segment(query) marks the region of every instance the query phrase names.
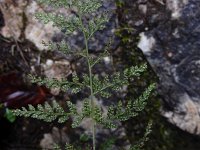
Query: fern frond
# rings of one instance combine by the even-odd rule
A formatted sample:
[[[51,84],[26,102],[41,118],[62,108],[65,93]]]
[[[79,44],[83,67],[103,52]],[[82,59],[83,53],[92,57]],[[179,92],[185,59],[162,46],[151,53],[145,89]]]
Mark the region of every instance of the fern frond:
[[[140,66],[133,66],[129,68],[124,70],[124,75],[127,79],[128,78],[136,76],[140,76],[142,72],[144,72],[147,68],[147,64],[145,63]]]
[[[66,144],[65,146],[65,150],[76,150],[73,145],[70,144]]]
[[[83,104],[82,113],[84,117],[90,117],[90,116],[92,112],[92,107],[90,103],[90,100],[89,99],[85,99],[83,102]]]
[[[66,143],[65,146],[65,150],[76,150],[73,145],[69,144]],[[62,150],[62,148],[57,144],[55,144],[53,148],[53,150]]]
[[[111,83],[110,83],[108,75],[106,75],[103,80],[101,80],[97,77],[99,76],[93,76],[93,83],[94,95],[98,94],[97,93],[101,95],[103,97],[107,98],[111,96],[111,92],[110,94],[109,92],[104,90],[104,88],[109,86]]]
[[[78,115],[76,106],[71,102],[69,101],[67,101],[67,106],[69,107],[69,111],[71,115]]]
[[[66,17],[68,18],[67,20],[66,18],[64,15],[60,14],[57,15],[53,13],[42,13],[40,12],[35,15],[37,19],[38,19],[44,22],[44,24],[46,24],[50,22],[52,22],[54,27],[55,26],[58,27],[60,30],[65,31],[65,34],[70,34],[75,31],[79,29],[81,23],[79,18],[75,16],[70,16]]]
[[[77,128],[81,123],[84,118],[83,114],[81,114],[77,115],[74,119],[72,124],[72,128]]]
[[[43,104],[45,105],[43,107],[40,103],[36,108],[31,105],[28,105],[28,108],[22,107],[22,109],[11,110],[17,116],[31,117],[34,118],[48,122],[51,122],[57,119],[58,119],[58,122],[61,123],[65,122],[69,118],[69,114],[65,112],[61,106],[55,101],[53,101],[52,106],[47,103]]]
[[[71,6],[71,5],[70,1],[72,0],[36,0],[40,3],[41,3],[45,4],[50,5],[56,8],[63,7],[67,8]]]
[[[133,146],[129,149],[132,150],[141,150],[145,143],[146,142],[149,140],[149,136],[152,131],[152,127],[153,123],[152,120],[150,120],[146,128],[144,136]]]
[[[99,30],[103,30],[105,27],[105,25],[108,21],[108,17],[107,13],[104,13],[100,15],[95,17],[95,18],[90,19],[86,27],[86,37],[88,41],[94,34],[95,33]]]
[[[62,150],[60,146],[58,144],[54,144],[53,146],[53,150]]]
[[[44,46],[45,47],[49,50],[52,51],[56,50],[60,51],[65,54],[73,54],[72,50],[71,49],[68,45],[63,39],[61,42],[57,43],[49,41],[48,43],[47,43],[43,41],[42,42],[42,43]]]
[[[73,73],[72,78],[73,82],[69,81],[65,79],[58,80],[56,79],[52,79],[46,78],[36,77],[30,74],[29,74],[28,78],[30,79],[32,83],[37,83],[39,85],[44,85],[48,88],[60,88],[62,91],[67,92],[65,91],[69,90],[73,93],[75,93],[75,94],[79,92],[83,89],[87,87],[86,86],[80,82],[79,83],[79,79],[75,73]]]
[[[138,115],[138,112],[142,111],[145,107],[147,103],[147,101],[152,91],[155,87],[155,84],[151,84],[144,92],[139,98],[134,101],[130,100],[126,103],[128,104],[124,106],[121,101],[119,101],[117,106],[111,106],[108,108],[108,112],[107,115],[110,120],[115,120],[124,121],[129,119]]]
[[[110,77],[106,76],[103,81],[100,81],[100,80],[96,78],[93,80],[94,84],[94,95],[99,94],[104,97],[106,97],[106,98],[110,96],[105,90],[110,89],[116,91],[120,90],[123,85],[125,85],[129,84],[129,78],[131,78],[135,76],[138,76],[147,69],[147,65],[145,64],[144,64],[140,66],[131,67],[127,69],[125,69],[123,73],[118,73],[120,72],[115,73],[114,75]]]
[[[77,113],[76,114],[73,121],[72,126],[73,128],[77,128],[75,127],[79,126],[83,119],[88,117],[89,118],[92,112],[92,107],[90,103],[90,101],[87,97],[85,100],[84,98],[83,104],[83,108],[82,106],[81,112]],[[75,109],[75,106],[74,107]]]
[[[82,1],[78,0],[72,0],[72,5],[76,7],[78,9],[78,13],[81,15],[89,14],[95,11],[97,11],[98,8],[101,7],[101,3],[100,0],[80,0]]]
[[[126,106],[123,106],[123,105],[121,101],[119,101],[117,106],[113,107],[115,106],[111,106],[108,108],[108,112],[107,115],[110,120],[126,121],[127,120],[138,115],[138,113],[133,111],[132,110],[130,105],[131,101],[130,100]]]
[[[104,117],[103,118],[103,114],[100,108],[96,106],[93,111],[94,111],[94,114],[93,119],[98,123],[108,128],[116,128],[116,125],[114,124],[108,119]]]
[[[155,88],[156,84],[155,86],[155,83],[152,84],[148,86],[148,87],[139,98],[134,101],[132,105],[132,109],[135,111],[142,111],[145,107],[147,103],[147,101],[151,93]]]

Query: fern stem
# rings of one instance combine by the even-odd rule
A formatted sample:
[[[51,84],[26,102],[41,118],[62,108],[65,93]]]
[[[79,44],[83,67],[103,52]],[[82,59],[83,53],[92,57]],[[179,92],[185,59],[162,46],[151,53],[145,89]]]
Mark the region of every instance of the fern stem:
[[[93,119],[94,117],[93,118],[94,114],[94,109],[93,109],[95,106],[94,97],[93,86],[92,73],[92,69],[89,59],[88,44],[88,43],[85,33],[84,34],[85,44],[86,48],[87,60],[89,72],[90,88],[90,101],[92,108],[92,112],[91,116],[92,120],[92,136],[93,146],[93,150],[97,149],[96,148],[96,144],[95,140],[96,142],[96,136],[95,138],[96,134],[96,121]]]
[[[92,74],[92,69],[89,59],[88,44],[88,42],[84,33],[85,43],[87,54],[87,60],[89,72],[90,86],[90,104],[92,107],[92,111],[91,118],[93,118],[94,114],[94,109],[95,105],[94,100],[93,85]],[[96,123],[94,119],[92,119],[92,136],[93,150],[97,149],[96,148],[96,143],[95,141],[96,139],[95,135],[96,137]]]
[[[92,65],[90,63],[90,58],[89,54],[88,41],[84,28],[84,25],[83,24],[81,15],[79,15],[80,22],[81,24],[81,28],[84,36],[84,40],[86,51],[86,56],[88,67],[89,74],[90,86],[89,84],[90,88],[90,104],[92,108],[92,112],[90,117],[92,118],[92,135],[93,150],[96,150],[96,122],[93,118],[94,118],[94,110],[95,106],[94,97],[93,86],[92,71]]]
[[[94,98],[93,87],[92,73],[92,69],[89,59],[88,44],[88,43],[85,33],[84,34],[85,43],[87,55],[87,60],[89,72],[90,88],[90,101],[92,108],[91,119],[92,117],[92,136],[93,146],[93,150],[97,149],[96,148],[96,136],[95,138],[96,134],[96,121],[93,119],[94,117],[93,118],[94,114],[94,109],[93,109],[95,106]]]

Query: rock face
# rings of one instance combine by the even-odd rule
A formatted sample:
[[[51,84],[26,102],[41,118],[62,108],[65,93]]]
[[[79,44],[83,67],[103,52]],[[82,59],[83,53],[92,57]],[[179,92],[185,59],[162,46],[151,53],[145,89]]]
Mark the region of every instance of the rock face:
[[[158,91],[162,96],[164,100],[165,107],[162,111],[164,116],[168,118],[170,122],[176,125],[182,129],[187,131],[193,134],[200,134],[200,65],[200,19],[200,0],[167,0],[163,4],[165,13],[164,17],[160,20],[155,21],[157,26],[153,26],[148,30],[140,34],[141,38],[138,46],[143,52],[147,58],[153,68],[157,74],[160,80]],[[162,12],[158,12],[158,17],[160,13]],[[147,6],[147,12],[148,10],[148,4]]]

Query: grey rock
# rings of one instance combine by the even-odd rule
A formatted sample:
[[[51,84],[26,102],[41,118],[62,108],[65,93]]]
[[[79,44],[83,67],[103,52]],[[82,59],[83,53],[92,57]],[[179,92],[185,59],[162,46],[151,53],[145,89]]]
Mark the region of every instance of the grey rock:
[[[141,39],[137,47],[141,48],[151,65],[157,74],[160,80],[158,91],[162,96],[164,100],[164,106],[162,110],[162,114],[168,118],[170,122],[176,125],[182,129],[189,132],[193,134],[200,134],[200,119],[199,115],[200,111],[200,43],[200,0],[189,0],[191,1],[181,0],[178,1],[174,0],[166,0],[165,7],[166,14],[161,20],[157,20],[153,17],[152,21],[158,25],[152,28],[148,31],[140,34]]]
[[[42,43],[42,41],[47,42],[52,40],[58,42],[64,39],[68,42],[72,49],[82,49],[84,44],[83,43],[83,36],[80,32],[76,32],[71,36],[67,36],[57,28],[52,26],[52,22],[44,25],[43,23],[35,18],[35,14],[38,12],[48,12],[52,13],[53,12],[57,14],[62,14],[68,17],[70,14],[68,10],[62,8],[57,10],[54,9],[50,6],[46,6],[41,4],[36,1],[28,1],[24,0],[14,1],[10,0],[4,1],[0,1],[0,27],[2,27],[0,32],[3,36],[8,38],[13,37],[17,40],[24,38],[29,40],[34,43],[39,50],[43,50],[48,49]],[[115,4],[113,0],[108,1],[106,0],[102,0],[103,4],[99,11],[95,15],[99,14],[105,11],[109,11],[109,17],[110,21],[106,24],[106,28],[102,31],[97,32],[94,36],[95,36],[90,42],[89,46],[90,50],[94,50],[98,51],[102,50],[104,46],[108,43],[110,37],[114,37],[115,41],[113,46],[115,47],[120,41],[115,37],[114,32],[117,27],[117,21],[115,13],[116,8]],[[3,13],[4,23],[2,18],[2,16]]]

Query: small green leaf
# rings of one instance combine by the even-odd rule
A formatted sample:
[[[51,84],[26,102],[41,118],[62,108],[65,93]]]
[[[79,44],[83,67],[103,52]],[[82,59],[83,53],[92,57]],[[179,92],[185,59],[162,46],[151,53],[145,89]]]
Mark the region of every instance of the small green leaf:
[[[12,123],[16,120],[16,117],[10,109],[6,108],[5,116],[8,121]]]

